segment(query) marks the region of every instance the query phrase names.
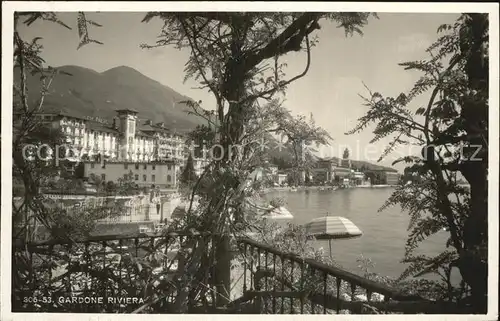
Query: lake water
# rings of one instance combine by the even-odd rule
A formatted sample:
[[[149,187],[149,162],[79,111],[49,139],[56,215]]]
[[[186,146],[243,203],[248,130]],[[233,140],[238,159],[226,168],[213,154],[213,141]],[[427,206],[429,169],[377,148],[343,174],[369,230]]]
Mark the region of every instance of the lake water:
[[[347,218],[360,228],[363,233],[361,237],[353,239],[331,240],[333,258],[346,269],[354,273],[361,274],[357,260],[361,255],[372,260],[374,264],[373,271],[380,274],[395,277],[399,276],[404,270],[406,265],[399,262],[404,257],[404,249],[408,231],[409,216],[398,207],[389,208],[379,213],[378,210],[393,192],[392,188],[354,188],[334,191],[300,190],[295,192],[285,191],[274,191],[266,194],[266,198],[281,197],[285,199],[287,208],[295,218],[289,222],[300,225],[306,224],[315,218],[325,216],[328,212],[330,216],[341,216]],[[446,240],[448,236],[448,232],[442,231],[423,242],[418,252],[431,256],[439,254],[445,247]],[[329,253],[328,241],[313,241],[316,248],[323,247],[325,254]]]

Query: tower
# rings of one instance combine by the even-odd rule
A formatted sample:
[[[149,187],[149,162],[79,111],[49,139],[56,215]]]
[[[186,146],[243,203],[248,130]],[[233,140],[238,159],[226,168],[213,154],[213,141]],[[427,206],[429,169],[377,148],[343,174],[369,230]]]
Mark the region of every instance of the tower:
[[[120,133],[120,157],[124,160],[132,160],[132,155],[135,154],[134,142],[136,129],[137,116],[138,112],[134,110],[128,109],[123,109],[121,110],[117,110],[119,120],[118,125],[118,129]]]

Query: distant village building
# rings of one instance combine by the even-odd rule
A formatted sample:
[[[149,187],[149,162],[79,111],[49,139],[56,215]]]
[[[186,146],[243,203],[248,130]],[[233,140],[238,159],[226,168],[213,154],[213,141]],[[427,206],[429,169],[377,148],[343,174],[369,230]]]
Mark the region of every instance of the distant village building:
[[[365,176],[363,172],[355,171],[353,174],[353,179],[356,185],[360,185],[364,183],[365,181]]]
[[[281,172],[279,171],[277,175],[277,184],[280,186],[285,185],[287,182],[288,174],[285,172]]]
[[[312,171],[313,173],[313,180],[319,182],[332,182],[334,178],[334,172],[335,166],[334,162],[330,159],[321,159],[317,161],[315,168],[314,167]]]
[[[396,185],[399,183],[401,175],[396,171],[382,170],[369,170],[364,173],[370,178],[372,184],[377,185]]]
[[[313,170],[314,177],[313,178],[315,181],[327,183],[342,181],[345,179],[348,179],[353,176],[353,171],[351,168],[351,160],[344,160],[333,158],[325,158],[317,161],[316,166]]]
[[[327,158],[318,160],[314,169],[313,170],[315,181],[328,183],[335,182],[349,182],[349,184],[364,185],[370,180],[374,184],[397,185],[401,176],[394,170],[381,169],[379,170],[355,170],[352,166],[352,161],[347,159]]]
[[[388,185],[396,185],[399,183],[400,177],[399,173],[395,172],[389,172],[387,171],[383,174],[385,174],[385,178],[387,186]]]

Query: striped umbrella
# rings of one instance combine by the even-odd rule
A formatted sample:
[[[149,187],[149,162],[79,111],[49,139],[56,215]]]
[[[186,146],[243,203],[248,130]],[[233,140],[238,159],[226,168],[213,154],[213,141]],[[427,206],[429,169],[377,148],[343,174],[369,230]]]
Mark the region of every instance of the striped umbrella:
[[[324,217],[317,218],[306,224],[306,233],[309,235],[314,237],[319,240],[329,240],[330,257],[332,256],[331,251],[331,239],[341,239],[358,237],[362,235],[362,231],[355,225],[351,221],[346,218],[338,216],[326,216]]]

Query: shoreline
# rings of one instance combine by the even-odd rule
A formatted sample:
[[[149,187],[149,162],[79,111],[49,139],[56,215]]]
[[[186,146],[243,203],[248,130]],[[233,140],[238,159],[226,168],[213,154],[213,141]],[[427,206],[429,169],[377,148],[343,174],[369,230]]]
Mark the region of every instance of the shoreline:
[[[264,193],[280,191],[303,191],[307,190],[307,191],[311,190],[334,191],[335,191],[342,188],[340,188],[335,186],[300,186],[296,187],[272,187],[264,188],[263,191]],[[394,188],[398,186],[399,185],[359,185],[357,186],[351,186],[350,189],[359,188]]]

